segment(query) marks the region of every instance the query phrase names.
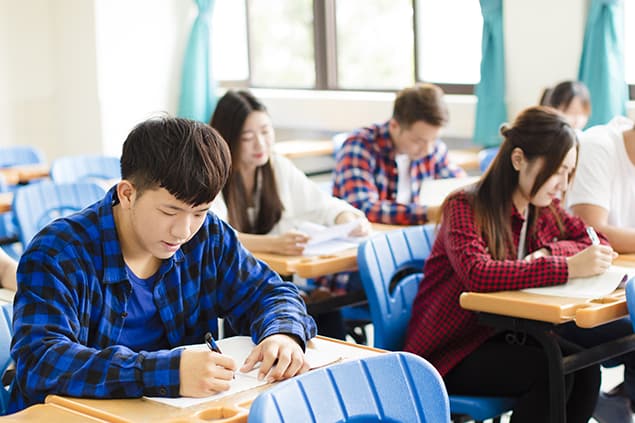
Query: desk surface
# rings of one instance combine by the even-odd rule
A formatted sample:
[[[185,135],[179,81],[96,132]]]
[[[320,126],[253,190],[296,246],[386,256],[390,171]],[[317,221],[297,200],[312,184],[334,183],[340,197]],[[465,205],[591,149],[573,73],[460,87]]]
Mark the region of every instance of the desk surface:
[[[2,174],[6,182],[11,185],[26,183],[33,179],[48,177],[50,172],[50,168],[48,164],[41,163],[39,164],[33,164],[14,166],[4,168],[0,168],[0,174]]]
[[[141,398],[135,399],[125,399],[105,400],[72,398],[53,395],[48,396],[46,400],[47,404],[53,404],[100,419],[115,422],[155,422],[162,421],[176,423],[198,421],[246,422],[250,405],[259,393],[267,389],[272,385],[269,384],[206,403],[185,408],[178,408]],[[376,355],[383,351],[369,347],[326,338],[318,337],[315,346],[334,350],[341,354],[344,360],[349,360]]]
[[[289,275],[296,274],[301,277],[308,278],[312,278],[324,275],[346,271],[357,270],[357,248],[352,248],[329,255],[317,256],[288,256],[279,254],[267,253],[254,253],[255,256],[266,263],[275,271],[281,275]],[[372,224],[373,231],[378,232],[385,232],[402,228],[403,226],[379,224]]]
[[[317,140],[297,140],[279,141],[274,144],[274,149],[278,155],[279,154],[291,159],[295,158],[320,156],[333,154],[333,143],[331,139],[319,139]]]
[[[70,409],[54,404],[37,404],[19,412],[11,415],[0,417],[0,422],[40,422],[63,423],[106,422],[101,419],[82,414]]]
[[[513,317],[517,317],[559,324],[569,321],[575,321],[577,326],[584,328],[595,327],[629,315],[624,289],[618,289],[611,294],[605,297],[594,299],[574,298],[543,295],[518,291],[505,291],[486,293],[465,292],[461,294],[460,301],[461,306],[466,309]],[[616,265],[635,267],[635,254],[620,255],[615,261]]]

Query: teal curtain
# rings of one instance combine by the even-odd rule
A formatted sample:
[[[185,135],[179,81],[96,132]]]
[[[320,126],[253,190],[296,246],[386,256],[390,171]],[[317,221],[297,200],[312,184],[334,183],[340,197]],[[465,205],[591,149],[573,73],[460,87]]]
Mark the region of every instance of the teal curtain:
[[[476,87],[477,102],[474,135],[474,142],[487,147],[499,145],[501,141],[499,130],[500,125],[507,121],[504,48],[503,33],[503,13],[502,0],[480,0],[481,10],[483,18],[482,55],[480,70],[480,81]]]
[[[592,112],[587,126],[607,123],[614,116],[626,114],[626,104],[628,97],[628,88],[625,80],[624,57],[624,25],[623,4],[622,0],[591,0],[586,25],[578,78],[588,86],[591,96]]]
[[[215,86],[212,71],[211,36],[211,23],[214,4],[214,0],[194,0],[198,7],[198,15],[194,22],[186,48],[182,72],[181,87],[178,111],[178,116],[201,121],[207,123],[210,119],[216,103]]]

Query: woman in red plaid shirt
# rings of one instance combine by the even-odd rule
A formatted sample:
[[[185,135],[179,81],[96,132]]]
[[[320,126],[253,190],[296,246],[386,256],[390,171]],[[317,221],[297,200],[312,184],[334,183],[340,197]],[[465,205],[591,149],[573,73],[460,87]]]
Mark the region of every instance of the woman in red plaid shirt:
[[[513,396],[520,398],[511,418],[513,423],[548,421],[549,395],[546,358],[542,349],[532,339],[500,333],[478,324],[476,313],[460,308],[459,296],[464,291],[487,292],[564,284],[570,278],[596,275],[606,270],[616,255],[601,234],[601,245],[592,245],[581,220],[568,214],[560,205],[560,201],[574,173],[577,162],[578,142],[574,130],[562,115],[553,109],[539,106],[527,109],[518,116],[512,126],[504,126],[500,129],[504,139],[499,153],[481,180],[471,187],[450,196],[443,205],[443,217],[431,254],[424,267],[424,276],[414,303],[405,348],[424,357],[433,363],[443,376],[450,394]],[[593,411],[600,387],[600,368],[597,364],[567,376],[567,422],[587,422]]]

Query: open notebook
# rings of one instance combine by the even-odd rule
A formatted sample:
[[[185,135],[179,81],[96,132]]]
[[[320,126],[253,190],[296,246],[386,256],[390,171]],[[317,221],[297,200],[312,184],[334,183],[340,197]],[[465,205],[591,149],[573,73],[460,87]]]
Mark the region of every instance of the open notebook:
[[[257,380],[258,368],[246,373],[236,372],[231,388],[227,391],[215,394],[208,397],[200,398],[179,397],[175,398],[155,397],[144,397],[144,398],[175,407],[183,408],[192,406],[234,394],[259,386],[267,384],[266,380]],[[250,337],[244,336],[237,336],[219,340],[217,342],[223,354],[231,356],[235,360],[239,369],[251,351],[255,347]],[[339,362],[344,358],[344,355],[339,351],[328,348],[324,348],[320,340],[313,340],[306,351],[306,356],[307,360],[310,364],[311,369],[322,367]],[[205,344],[189,345],[179,348],[184,348],[209,349]]]
[[[303,255],[307,256],[328,255],[352,248],[355,248],[368,237],[349,237],[348,234],[360,225],[360,221],[352,221],[347,223],[328,227],[310,222],[300,222],[297,226],[297,230],[306,233],[310,238],[304,250]]]
[[[571,279],[566,283],[561,285],[555,286],[524,289],[523,291],[537,294],[591,299],[603,297],[609,295],[622,284],[635,275],[635,268],[631,267],[623,267],[612,265],[606,272],[592,277],[578,278]]]

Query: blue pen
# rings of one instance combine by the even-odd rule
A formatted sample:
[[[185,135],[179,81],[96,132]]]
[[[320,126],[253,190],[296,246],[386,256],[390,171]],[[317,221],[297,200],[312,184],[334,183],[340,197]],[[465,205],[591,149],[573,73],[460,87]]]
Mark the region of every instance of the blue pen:
[[[208,347],[210,350],[219,354],[223,354],[222,353],[215,340],[210,332],[205,333],[205,342]]]
[[[599,245],[600,243],[599,237],[598,236],[593,227],[589,226],[586,229],[588,235],[591,241],[592,245]]]

